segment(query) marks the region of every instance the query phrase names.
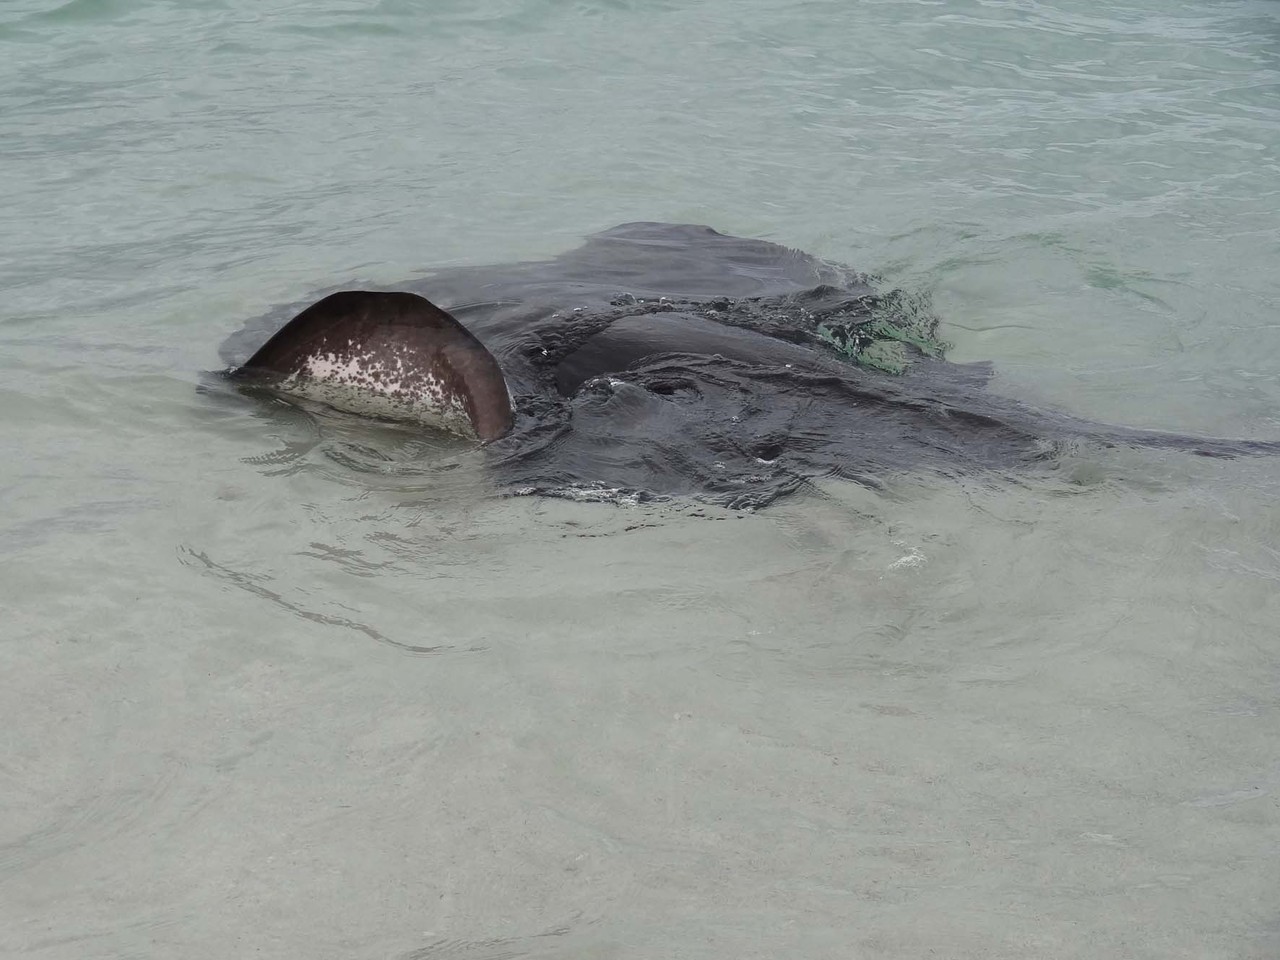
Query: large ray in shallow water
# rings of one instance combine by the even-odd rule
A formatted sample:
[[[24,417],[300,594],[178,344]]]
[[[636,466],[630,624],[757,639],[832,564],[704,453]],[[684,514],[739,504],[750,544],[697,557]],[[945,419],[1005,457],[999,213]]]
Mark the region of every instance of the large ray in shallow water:
[[[583,496],[697,496],[737,506],[760,506],[818,476],[839,476],[871,484],[901,472],[1003,470],[1043,462],[1065,440],[1173,448],[1215,457],[1280,451],[1280,442],[1208,439],[1107,426],[1029,407],[987,392],[987,367],[947,363],[935,318],[921,298],[877,290],[863,275],[773,243],[727,236],[703,226],[635,223],[598,233],[576,249],[548,261],[435,271],[399,287],[400,294],[346,290],[303,311],[281,310],[251,322],[224,342],[222,356],[239,380],[377,415],[418,418],[488,440],[481,452],[498,484],[512,492]]]

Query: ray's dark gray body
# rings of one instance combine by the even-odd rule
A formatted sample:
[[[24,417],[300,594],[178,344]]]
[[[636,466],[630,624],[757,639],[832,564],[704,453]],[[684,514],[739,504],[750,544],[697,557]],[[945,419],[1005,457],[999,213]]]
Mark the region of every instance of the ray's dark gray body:
[[[701,226],[637,223],[605,230],[574,250],[546,262],[435,271],[398,289],[418,293],[453,315],[493,355],[506,378],[515,410],[513,429],[483,449],[498,481],[520,492],[702,496],[738,506],[761,506],[814,477],[833,475],[870,483],[903,471],[929,469],[950,473],[1007,469],[1051,457],[1055,442],[1075,439],[1163,447],[1216,456],[1277,452],[1278,443],[1203,439],[1105,426],[1026,407],[986,392],[987,368],[921,357],[901,376],[879,373],[841,359],[813,334],[815,317],[870,315],[880,300],[863,276],[769,242],[730,237]],[[294,315],[290,309],[253,321],[223,344],[223,359],[232,368],[242,364]]]

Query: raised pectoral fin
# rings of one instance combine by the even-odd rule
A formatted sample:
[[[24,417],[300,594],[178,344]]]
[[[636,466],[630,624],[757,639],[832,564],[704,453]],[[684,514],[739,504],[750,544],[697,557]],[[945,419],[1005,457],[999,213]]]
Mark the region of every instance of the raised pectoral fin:
[[[509,432],[513,419],[509,390],[497,361],[482,343],[446,312],[418,295],[401,292],[343,291],[324,298],[297,315],[254,354],[241,369],[245,373],[271,377],[273,387],[283,393],[313,399],[350,412],[419,421],[488,442]]]

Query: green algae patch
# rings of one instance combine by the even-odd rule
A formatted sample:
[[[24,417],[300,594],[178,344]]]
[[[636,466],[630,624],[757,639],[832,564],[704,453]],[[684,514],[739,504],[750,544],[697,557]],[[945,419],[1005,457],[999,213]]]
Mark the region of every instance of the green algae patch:
[[[921,356],[943,359],[950,345],[938,336],[939,320],[927,295],[895,291],[883,295],[866,298],[858,302],[859,309],[846,309],[815,319],[814,331],[818,339],[842,357],[863,366],[896,375],[904,373],[913,360]]]

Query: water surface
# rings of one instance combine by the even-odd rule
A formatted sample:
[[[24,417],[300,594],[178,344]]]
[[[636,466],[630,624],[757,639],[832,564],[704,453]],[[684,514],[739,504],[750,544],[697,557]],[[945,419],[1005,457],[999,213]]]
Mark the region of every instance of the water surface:
[[[1001,392],[1109,422],[1226,436],[1280,436],[1280,9],[1273,2],[889,2],[288,2],[284,0],[8,0],[0,14],[0,598],[4,669],[0,721],[0,951],[28,957],[683,957],[1266,958],[1280,953],[1280,649],[1280,482],[1276,464],[1092,448],[1067,452],[1049,477],[895,478],[884,492],[831,482],[756,515],[675,503],[632,508],[495,497],[478,470],[426,471],[443,441],[395,427],[227,402],[196,391],[222,340],[248,317],[338,282],[394,283],[427,267],[549,257],[608,225],[638,219],[697,222],[806,249],[933,295],[956,360],[993,360]]]

